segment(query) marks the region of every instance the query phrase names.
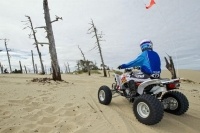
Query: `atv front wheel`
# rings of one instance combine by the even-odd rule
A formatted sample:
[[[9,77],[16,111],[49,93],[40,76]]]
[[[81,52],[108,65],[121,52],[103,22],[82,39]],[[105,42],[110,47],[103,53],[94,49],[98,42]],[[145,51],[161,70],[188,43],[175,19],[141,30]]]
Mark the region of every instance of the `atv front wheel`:
[[[98,95],[98,99],[100,103],[106,105],[110,104],[110,103],[112,99],[112,93],[109,87],[107,86],[102,86],[99,88]]]
[[[162,102],[164,106],[164,110],[169,113],[177,115],[181,115],[185,113],[188,109],[189,107],[189,103],[186,96],[180,92],[176,91],[168,91],[170,92],[166,92],[162,97]]]
[[[160,122],[163,117],[164,112],[162,103],[157,99],[154,96],[150,95],[140,95],[142,96],[138,96],[134,101],[133,105],[133,109],[136,119],[140,122],[147,125],[153,125],[158,123],[159,122]]]

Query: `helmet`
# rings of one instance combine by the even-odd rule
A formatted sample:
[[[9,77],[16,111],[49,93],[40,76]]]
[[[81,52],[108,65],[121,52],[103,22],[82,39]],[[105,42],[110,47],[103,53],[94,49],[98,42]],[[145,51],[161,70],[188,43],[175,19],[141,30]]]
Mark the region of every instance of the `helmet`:
[[[146,40],[142,40],[140,44],[141,50],[143,51],[148,50],[152,50],[153,48],[153,42],[152,44],[151,40],[150,40],[144,39]]]

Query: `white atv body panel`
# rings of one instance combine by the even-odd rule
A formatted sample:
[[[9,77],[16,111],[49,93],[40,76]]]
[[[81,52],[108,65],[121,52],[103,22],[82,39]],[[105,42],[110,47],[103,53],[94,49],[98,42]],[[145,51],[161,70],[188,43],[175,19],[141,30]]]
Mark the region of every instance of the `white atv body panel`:
[[[145,79],[135,78],[131,77],[129,73],[125,73],[121,75],[115,74],[114,74],[117,84],[118,89],[123,89],[123,84],[129,82],[127,81],[134,80],[135,82],[139,82],[142,83],[138,86],[137,93],[141,95],[142,95],[144,91],[144,87],[145,88],[150,85],[153,84],[157,84],[157,86],[155,86],[151,89],[150,93],[151,92],[154,94],[158,94],[158,93],[167,91],[166,87],[161,84],[163,84],[175,82],[176,80],[180,80],[178,79],[151,79],[149,78]]]

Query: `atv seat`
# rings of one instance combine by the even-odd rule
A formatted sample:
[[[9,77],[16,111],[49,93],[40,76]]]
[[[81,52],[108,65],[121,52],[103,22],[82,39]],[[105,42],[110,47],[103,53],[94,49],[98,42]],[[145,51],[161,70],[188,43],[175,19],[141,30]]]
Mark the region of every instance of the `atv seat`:
[[[142,79],[146,79],[150,78],[150,76],[141,72],[133,72],[129,75],[132,75],[129,77],[133,78]]]
[[[160,74],[155,74],[149,75],[142,72],[132,72],[131,74],[131,78],[144,79],[150,79],[148,78],[153,79],[160,79]]]

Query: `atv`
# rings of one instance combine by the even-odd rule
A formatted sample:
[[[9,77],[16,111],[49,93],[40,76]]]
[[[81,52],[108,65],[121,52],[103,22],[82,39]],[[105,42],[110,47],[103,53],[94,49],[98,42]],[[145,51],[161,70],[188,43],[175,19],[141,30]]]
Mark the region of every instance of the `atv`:
[[[115,83],[112,84],[111,89],[107,86],[104,85],[99,88],[98,93],[98,99],[101,104],[108,105],[111,103],[112,98],[116,97],[117,96],[121,96],[125,97],[128,101],[133,103],[133,111],[135,116],[138,121],[144,124],[149,125],[153,125],[159,123],[162,119],[165,111],[172,114],[177,115],[181,115],[185,113],[188,109],[189,107],[189,103],[186,96],[177,90],[179,89],[180,85],[180,80],[179,78],[175,79],[161,78],[157,75],[154,75],[154,77],[150,76],[138,71],[126,70],[122,75],[114,74],[115,79]]]

